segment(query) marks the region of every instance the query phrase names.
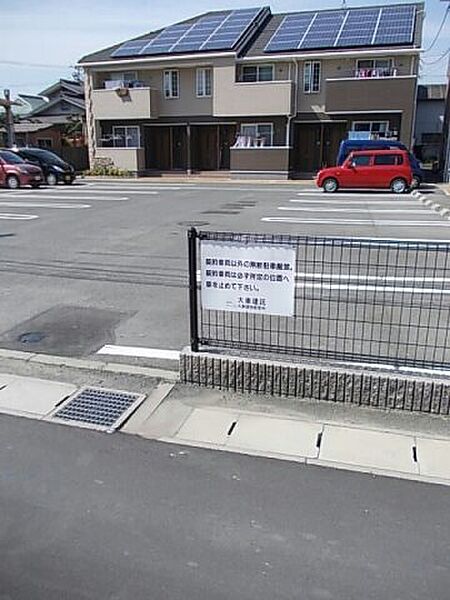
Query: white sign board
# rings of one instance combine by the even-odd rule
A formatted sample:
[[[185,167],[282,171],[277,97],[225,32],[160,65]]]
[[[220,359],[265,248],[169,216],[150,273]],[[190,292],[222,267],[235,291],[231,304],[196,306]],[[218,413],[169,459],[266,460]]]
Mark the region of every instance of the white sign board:
[[[254,244],[201,240],[200,248],[201,262],[201,293],[202,308],[211,310],[232,311],[285,316],[294,316],[296,251],[294,247],[284,246]]]

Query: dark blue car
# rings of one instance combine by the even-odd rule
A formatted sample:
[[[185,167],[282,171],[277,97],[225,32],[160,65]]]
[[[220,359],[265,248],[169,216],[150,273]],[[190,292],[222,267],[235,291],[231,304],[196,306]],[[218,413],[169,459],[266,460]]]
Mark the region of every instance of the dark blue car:
[[[418,188],[421,184],[423,180],[423,174],[420,163],[417,159],[406,147],[402,142],[389,140],[344,140],[341,142],[336,162],[337,166],[342,165],[348,155],[353,151],[376,150],[400,149],[408,152],[411,167],[413,174],[412,188]]]

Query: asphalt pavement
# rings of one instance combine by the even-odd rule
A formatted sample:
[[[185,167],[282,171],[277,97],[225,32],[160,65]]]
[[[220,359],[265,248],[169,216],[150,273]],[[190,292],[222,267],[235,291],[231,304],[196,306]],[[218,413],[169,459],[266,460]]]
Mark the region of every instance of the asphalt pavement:
[[[400,600],[447,600],[450,581],[448,566],[450,527],[448,520],[448,488],[385,478],[148,441],[118,433],[111,435],[0,415],[1,450],[0,455],[0,597],[4,600],[146,600],[150,598],[161,600],[378,600],[385,597]]]
[[[139,361],[139,348],[145,361],[157,365],[175,365],[178,352],[188,341],[187,272],[187,228],[195,226],[201,229],[404,239],[449,239],[449,221],[411,195],[394,195],[388,192],[343,192],[333,195],[325,194],[308,184],[200,183],[182,183],[79,180],[75,185],[36,190],[0,191],[0,280],[1,290],[0,347],[74,356],[93,356],[106,345],[111,353],[128,353],[124,360]],[[425,188],[423,194],[437,201],[445,196],[438,188]]]

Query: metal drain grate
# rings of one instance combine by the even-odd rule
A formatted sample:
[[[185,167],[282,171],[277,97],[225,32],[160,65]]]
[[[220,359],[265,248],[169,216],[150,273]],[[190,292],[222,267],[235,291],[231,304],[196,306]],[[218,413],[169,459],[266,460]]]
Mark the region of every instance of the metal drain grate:
[[[145,398],[145,395],[101,388],[85,387],[67,399],[62,406],[57,408],[51,415],[52,420],[57,420],[62,422],[109,432],[113,432],[135,411]]]

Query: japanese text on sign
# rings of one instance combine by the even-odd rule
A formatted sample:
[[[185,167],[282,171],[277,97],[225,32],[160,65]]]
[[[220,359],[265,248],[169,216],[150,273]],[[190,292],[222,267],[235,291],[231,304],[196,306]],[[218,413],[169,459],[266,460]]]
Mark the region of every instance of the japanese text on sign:
[[[294,316],[296,250],[294,248],[283,246],[246,244],[230,242],[222,242],[201,240],[201,273],[202,305],[203,309],[247,312],[285,316]]]

